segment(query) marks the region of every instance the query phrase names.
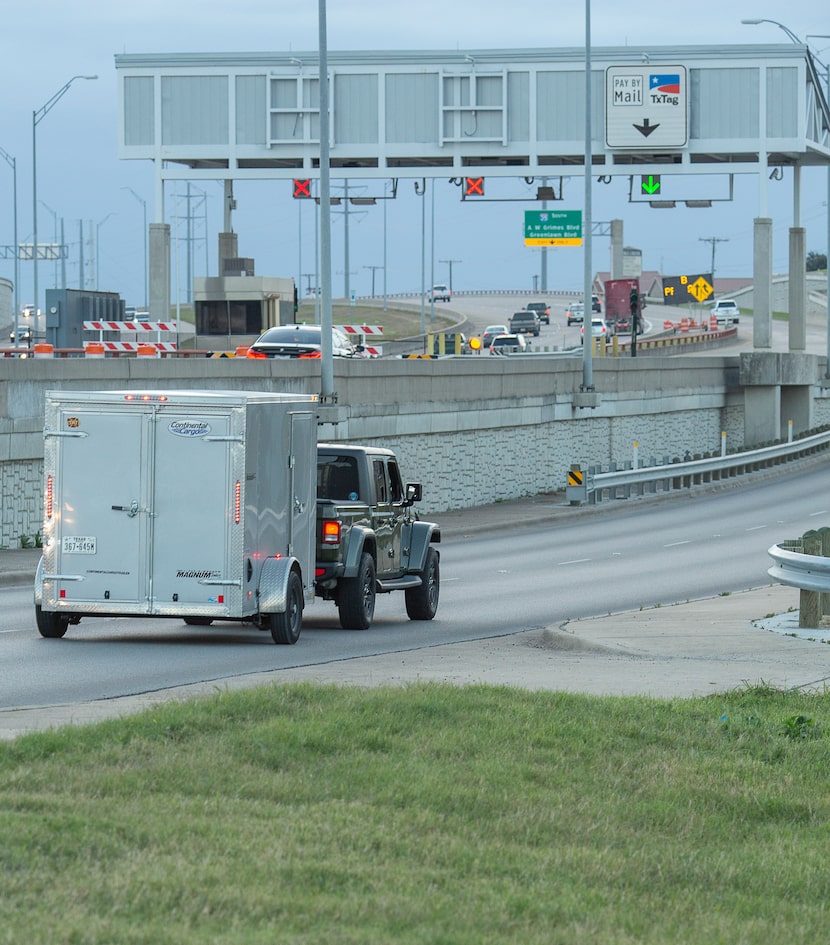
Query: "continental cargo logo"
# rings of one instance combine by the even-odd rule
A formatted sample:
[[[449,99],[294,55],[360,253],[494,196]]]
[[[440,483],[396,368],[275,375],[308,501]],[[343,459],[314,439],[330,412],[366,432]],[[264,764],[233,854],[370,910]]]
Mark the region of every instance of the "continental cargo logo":
[[[204,436],[211,432],[210,424],[204,421],[180,420],[170,421],[168,429],[174,435],[187,438]]]

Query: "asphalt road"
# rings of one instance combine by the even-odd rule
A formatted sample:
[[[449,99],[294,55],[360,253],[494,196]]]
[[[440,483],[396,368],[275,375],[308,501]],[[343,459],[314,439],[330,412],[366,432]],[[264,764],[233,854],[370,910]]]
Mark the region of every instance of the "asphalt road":
[[[560,626],[562,622],[716,596],[768,584],[768,547],[826,522],[830,512],[826,489],[827,458],[748,484],[724,486],[717,491],[654,499],[621,501],[607,507],[574,510],[555,495],[448,515],[443,525],[441,604],[433,622],[409,622],[399,593],[379,598],[374,627],[363,633],[340,630],[333,605],[317,601],[307,610],[301,639],[294,647],[275,647],[267,633],[233,624],[193,629],[173,620],[89,618],[70,628],[62,640],[42,640],[35,629],[31,585],[4,589],[4,607],[0,614],[0,708],[81,703],[276,670],[317,666],[381,654],[399,653],[467,641],[478,641]]]

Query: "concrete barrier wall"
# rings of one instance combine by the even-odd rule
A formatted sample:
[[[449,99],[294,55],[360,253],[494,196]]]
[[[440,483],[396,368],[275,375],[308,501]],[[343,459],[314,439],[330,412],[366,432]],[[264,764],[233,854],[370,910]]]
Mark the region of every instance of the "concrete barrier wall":
[[[601,465],[630,461],[636,440],[640,461],[720,451],[722,430],[731,449],[743,447],[744,417],[738,358],[714,357],[595,359],[593,368],[596,407],[574,405],[582,382],[582,358],[465,358],[435,360],[335,361],[336,403],[323,405],[320,439],[364,442],[392,447],[399,454],[404,476],[424,482],[423,512],[433,513],[548,491],[562,491],[570,464]],[[320,393],[319,363],[233,359],[137,359],[0,361],[0,487],[2,491],[0,546],[13,547],[40,530],[43,474],[42,419],[45,390],[233,389]],[[816,424],[830,421],[828,400],[817,399]],[[95,470],[90,470],[90,485],[94,488]]]

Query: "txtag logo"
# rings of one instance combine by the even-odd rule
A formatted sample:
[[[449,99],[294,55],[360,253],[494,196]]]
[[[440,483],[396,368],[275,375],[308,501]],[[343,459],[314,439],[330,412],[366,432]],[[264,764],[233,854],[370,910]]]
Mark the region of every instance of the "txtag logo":
[[[668,74],[649,74],[649,97],[652,104],[668,104],[677,105],[679,101],[680,89],[680,75],[676,73]]]

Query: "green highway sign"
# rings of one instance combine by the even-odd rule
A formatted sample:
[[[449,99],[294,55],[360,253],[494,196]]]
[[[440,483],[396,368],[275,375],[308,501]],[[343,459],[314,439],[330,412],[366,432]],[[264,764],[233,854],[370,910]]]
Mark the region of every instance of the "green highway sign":
[[[564,211],[554,210],[530,211],[524,212],[524,245],[535,246],[582,246],[582,211]]]
[[[641,178],[641,192],[652,196],[659,195],[661,188],[661,182],[660,175],[643,175]]]

